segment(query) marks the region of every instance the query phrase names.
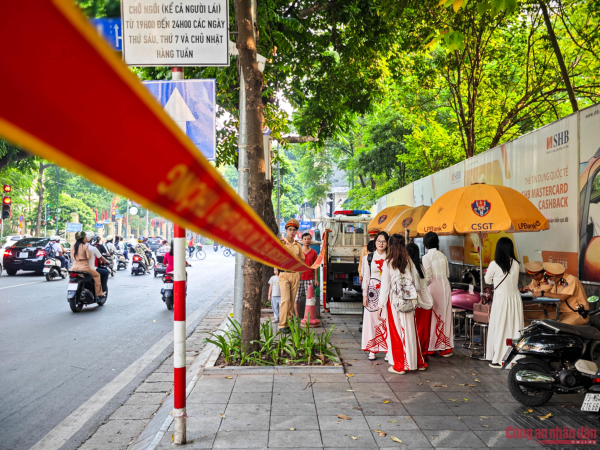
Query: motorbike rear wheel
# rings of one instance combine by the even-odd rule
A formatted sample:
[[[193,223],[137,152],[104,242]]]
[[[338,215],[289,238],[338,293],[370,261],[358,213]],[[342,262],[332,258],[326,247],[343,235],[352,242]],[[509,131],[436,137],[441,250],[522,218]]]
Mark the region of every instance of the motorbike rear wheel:
[[[173,310],[173,297],[171,296],[166,298],[165,299],[165,303],[167,307],[168,310]]]
[[[53,281],[54,277],[52,274],[53,274],[53,271],[52,270],[46,274],[45,277],[47,281]]]
[[[538,372],[549,375],[552,375],[552,370],[544,363],[540,361],[539,363],[535,362],[519,363],[515,364],[510,371],[508,377],[508,387],[511,394],[517,401],[526,406],[535,407],[540,406],[548,402],[553,395],[552,391],[543,390],[519,385],[516,379],[517,372],[524,370],[528,370]]]
[[[73,298],[69,299],[70,309],[71,307],[72,312],[76,313],[81,311],[83,307],[83,303],[79,301],[79,296],[75,295]]]

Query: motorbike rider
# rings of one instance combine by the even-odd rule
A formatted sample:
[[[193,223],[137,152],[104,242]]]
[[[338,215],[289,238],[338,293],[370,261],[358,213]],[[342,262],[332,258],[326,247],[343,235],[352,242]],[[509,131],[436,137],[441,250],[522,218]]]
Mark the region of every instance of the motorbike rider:
[[[75,234],[76,242],[74,246],[73,257],[73,265],[70,270],[74,271],[85,272],[89,274],[93,277],[95,286],[95,294],[97,298],[101,298],[105,296],[105,292],[103,292],[101,278],[100,274],[96,270],[94,266],[95,256],[91,253],[99,250],[90,248],[88,244],[88,239],[93,237],[93,232],[88,232],[80,231]]]
[[[55,258],[61,261],[61,268],[67,268],[67,262],[65,257],[63,256],[65,252],[64,249],[60,243],[60,237],[55,235],[50,237],[50,240],[47,247],[51,248],[54,254]]]
[[[107,288],[107,284],[109,273],[107,269],[99,265],[102,263],[109,266],[110,262],[102,255],[106,253],[106,249],[101,241],[101,237],[97,234],[90,238],[88,234],[88,247],[90,252],[93,256],[90,260],[90,267],[95,267],[101,278],[102,285],[102,289],[106,292]]]
[[[188,243],[188,248],[189,256],[190,258],[193,254],[195,247],[194,240],[193,236]]]
[[[532,279],[531,283],[523,288],[521,292],[528,292],[537,293],[537,296],[541,296],[541,291],[549,292],[552,287],[546,280],[543,262],[539,261],[532,261],[534,262],[525,263],[524,266],[526,273]],[[523,306],[525,320],[537,320],[552,317],[554,319],[556,311],[555,306],[551,305],[535,304],[527,304]]]
[[[118,254],[119,254],[123,255],[126,260],[128,259],[128,254],[126,246],[125,246],[123,237],[119,236],[115,236],[115,246]]]
[[[135,252],[143,258],[146,268],[148,274],[150,270],[149,258],[148,260],[147,252],[150,253],[150,249],[144,244],[143,239],[144,238],[140,237],[136,246],[135,247]]]
[[[113,243],[113,237],[112,235],[108,235],[105,239],[105,246],[109,253],[113,254],[113,255],[117,253],[116,248],[114,244]]]

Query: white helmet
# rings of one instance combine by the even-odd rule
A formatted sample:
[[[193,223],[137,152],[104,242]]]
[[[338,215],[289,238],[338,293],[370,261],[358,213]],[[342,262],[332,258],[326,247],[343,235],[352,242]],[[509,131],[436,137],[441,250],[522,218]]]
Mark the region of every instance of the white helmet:
[[[86,234],[87,240],[90,241],[91,241],[94,236],[94,232],[90,231],[87,231]]]
[[[106,239],[104,240],[108,242],[113,240],[113,235],[109,235],[105,238]]]
[[[52,241],[58,241],[56,242],[60,241],[60,237],[57,235],[53,235],[55,236],[51,236],[50,239]]]

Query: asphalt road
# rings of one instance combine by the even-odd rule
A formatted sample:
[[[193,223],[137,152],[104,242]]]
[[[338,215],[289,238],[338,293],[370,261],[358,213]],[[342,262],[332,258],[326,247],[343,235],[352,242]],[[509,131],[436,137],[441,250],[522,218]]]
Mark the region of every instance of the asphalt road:
[[[4,272],[0,280],[0,449],[29,449],[96,393],[128,368],[173,329],[172,311],[167,311],[160,294],[162,280],[151,275],[133,276],[127,271],[119,271],[113,278],[109,278],[109,295],[105,306],[87,306],[79,313],[71,312],[67,299],[67,280],[47,282],[44,277],[23,273],[10,277]],[[235,258],[222,256],[222,250],[215,254],[208,246],[207,258],[202,261],[189,260],[193,267],[188,268],[187,316],[202,312],[197,320],[226,292],[233,286]],[[64,447],[76,449],[88,433],[98,427],[169,353],[173,345],[169,345],[152,363],[141,369],[135,378],[106,403]]]

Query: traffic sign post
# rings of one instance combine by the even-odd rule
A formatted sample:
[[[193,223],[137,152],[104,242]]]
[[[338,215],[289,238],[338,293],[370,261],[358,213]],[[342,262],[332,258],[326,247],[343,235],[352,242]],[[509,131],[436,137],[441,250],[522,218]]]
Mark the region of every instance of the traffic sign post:
[[[229,66],[229,34],[228,29],[229,21],[228,0],[214,0],[207,4],[193,0],[182,0],[175,2],[168,0],[122,0],[121,5],[123,24],[123,58],[126,64],[133,66],[166,66],[170,67],[197,66]]]
[[[82,224],[80,223],[66,223],[66,227],[65,231],[68,232],[77,232],[82,230]]]
[[[122,23],[120,18],[95,18],[90,20],[91,22],[101,36],[117,51],[122,51]]]
[[[143,83],[157,99],[169,115],[194,143],[205,157],[213,162],[216,158],[216,79],[183,80],[183,77],[179,79],[173,78],[173,81],[151,81]]]

